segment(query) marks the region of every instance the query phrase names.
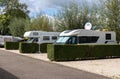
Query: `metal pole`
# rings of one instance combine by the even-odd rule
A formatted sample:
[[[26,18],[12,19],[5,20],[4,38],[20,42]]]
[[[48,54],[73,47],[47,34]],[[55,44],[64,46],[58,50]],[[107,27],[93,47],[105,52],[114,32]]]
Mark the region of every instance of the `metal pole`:
[[[38,40],[39,48],[38,53],[41,53],[40,48],[41,43],[40,42],[40,37]]]
[[[40,48],[40,42],[39,44],[39,49],[38,53],[41,53]]]

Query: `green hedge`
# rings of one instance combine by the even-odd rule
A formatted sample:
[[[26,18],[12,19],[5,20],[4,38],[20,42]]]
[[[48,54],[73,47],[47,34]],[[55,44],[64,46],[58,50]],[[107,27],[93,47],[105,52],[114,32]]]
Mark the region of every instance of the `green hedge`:
[[[51,60],[55,61],[70,60],[82,59],[87,58],[104,58],[110,56],[120,56],[120,45],[48,45],[48,50],[47,48],[48,52],[47,50],[48,54],[48,58]]]
[[[43,53],[47,53],[47,45],[49,44],[53,44],[51,43],[43,43],[41,44],[40,45],[40,52]]]
[[[19,45],[19,49],[20,53],[35,53],[39,51],[38,47],[39,47],[37,43],[20,43]]]
[[[55,47],[54,49],[55,45],[51,44],[48,44],[47,47],[47,56],[49,59],[54,61],[55,59],[56,61],[55,57],[55,53],[54,51]]]
[[[5,42],[4,48],[8,50],[18,50],[19,48],[19,42]]]

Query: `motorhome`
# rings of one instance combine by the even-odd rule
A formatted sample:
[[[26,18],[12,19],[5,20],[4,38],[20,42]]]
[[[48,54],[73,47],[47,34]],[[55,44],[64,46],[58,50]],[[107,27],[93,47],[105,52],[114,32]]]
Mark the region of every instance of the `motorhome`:
[[[68,30],[61,32],[57,41],[56,40],[56,44],[117,44],[116,39],[116,33],[112,31],[111,32],[109,31],[102,31],[92,30],[80,29],[76,29],[74,30]]]
[[[60,33],[61,32],[53,32],[39,31],[28,31],[24,33],[24,37],[29,39],[28,40],[27,42],[30,43],[40,43],[38,44],[45,43],[54,43],[57,39]]]
[[[7,42],[18,42],[24,39],[21,39],[23,38],[18,37],[5,35],[4,37],[4,35],[0,35],[0,46],[4,46],[4,43]]]

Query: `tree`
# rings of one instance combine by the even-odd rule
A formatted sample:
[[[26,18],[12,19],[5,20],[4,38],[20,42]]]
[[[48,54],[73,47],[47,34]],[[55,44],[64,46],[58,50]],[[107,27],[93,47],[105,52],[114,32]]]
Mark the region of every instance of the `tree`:
[[[106,2],[106,6],[108,13],[106,14],[108,19],[108,25],[110,28],[110,30],[114,30],[115,31],[119,29],[120,29],[119,25],[120,27],[120,7],[119,3],[120,5],[120,0],[109,0],[107,1]]]
[[[9,24],[9,16],[7,16],[3,14],[1,14],[0,17],[0,34],[4,35],[5,34],[10,34],[9,30],[7,29],[10,29],[6,26]]]
[[[101,1],[106,4],[103,5],[105,5],[104,9],[104,13],[105,17],[104,18],[106,21],[105,25],[106,24],[108,29],[111,31],[115,31],[117,35],[117,40],[120,41],[120,31],[119,33],[120,29],[120,7],[119,3],[120,5],[120,0],[111,0],[103,1],[103,0]]]
[[[25,32],[25,27],[29,26],[30,21],[28,20],[30,19],[18,18],[14,18],[10,23],[8,27],[10,28],[10,33],[14,36],[24,37],[23,36],[23,35]]]
[[[25,18],[29,18],[28,15],[29,11],[27,9],[27,5],[22,3],[18,3],[20,2],[17,0],[1,0],[0,3],[1,3],[0,7],[4,7],[4,8],[3,12],[5,12],[6,17],[7,15],[11,17],[10,18],[18,17],[22,18],[20,17]]]
[[[29,18],[28,13],[29,11],[27,9],[27,5],[25,4],[19,3],[19,1],[17,0],[0,0],[0,9],[1,7],[5,9],[1,10],[4,12],[1,12],[5,14],[1,14],[8,18],[6,20],[5,22],[4,20],[3,24],[1,21],[1,23],[3,26],[2,30],[3,29],[1,34],[10,34],[9,31],[10,26],[8,29],[8,25],[9,26],[11,20],[15,18],[21,18],[28,19]]]
[[[55,26],[57,26],[58,31],[62,31],[68,29],[68,30],[77,29],[83,29],[86,22],[90,22],[94,24],[93,25],[96,23],[94,22],[98,20],[94,19],[98,16],[95,16],[98,14],[95,12],[97,9],[96,10],[92,10],[92,8],[89,8],[89,5],[85,5],[79,4],[76,2],[71,2],[67,5],[64,5],[60,11],[58,13],[55,18]]]
[[[43,14],[39,15],[39,17],[33,19],[31,22],[30,26],[26,27],[26,30],[38,30],[49,31],[53,31],[53,27],[52,29],[53,25],[53,24],[50,18],[51,17],[49,17],[45,15],[41,15]]]

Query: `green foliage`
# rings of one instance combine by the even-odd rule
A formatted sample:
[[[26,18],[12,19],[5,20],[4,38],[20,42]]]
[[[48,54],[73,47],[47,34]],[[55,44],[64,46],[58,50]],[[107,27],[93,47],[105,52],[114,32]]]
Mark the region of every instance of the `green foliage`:
[[[86,45],[76,46],[78,45],[52,45],[54,46],[49,45],[48,48],[48,58],[51,60],[57,61],[60,60],[58,61],[67,60],[75,60],[77,58],[86,58],[84,57],[89,56],[84,52],[89,52],[89,50],[87,50],[88,46]],[[52,58],[53,57],[55,58]]]
[[[120,24],[120,7],[119,3],[120,5],[120,0],[108,0],[107,2],[106,0],[106,5],[108,13],[106,14],[108,18],[108,25],[112,31],[113,29],[115,32],[118,28]],[[119,27],[119,29],[120,29],[120,28]]]
[[[19,42],[5,42],[5,44],[4,48],[8,50],[18,50],[19,48]]]
[[[27,5],[23,3],[19,3],[19,0],[0,0],[0,7],[4,7],[4,10],[0,10],[3,11],[1,13],[3,14],[0,14],[0,21],[1,23],[0,24],[3,26],[0,27],[1,29],[0,30],[2,35],[12,34],[10,32],[10,28],[9,30],[10,26],[8,29],[8,27],[12,19],[13,20],[15,18],[20,18],[29,19],[28,13],[29,11],[27,9]],[[2,20],[1,18],[2,15]]]
[[[51,60],[53,61],[57,59],[55,59],[55,55],[54,51],[55,47],[53,46],[56,46],[52,44],[48,44],[47,47],[47,57]]]
[[[40,16],[39,14],[39,17],[33,19],[30,25],[31,26],[26,27],[26,29],[27,31],[32,30],[38,30],[49,31],[53,31],[53,24],[51,18],[45,15],[41,14]]]
[[[13,20],[11,21],[9,26],[10,32],[13,36],[16,36],[23,37],[23,35],[25,32],[25,27],[29,26],[29,22],[30,24],[29,19],[19,18],[13,18]]]
[[[55,22],[57,27],[59,31],[62,31],[68,29],[82,28],[84,27],[82,26],[80,26],[84,23],[81,24],[81,23],[80,19],[81,21],[80,17],[81,19],[81,14],[82,10],[81,10],[76,2],[73,2],[72,4],[72,2],[68,5],[64,5],[60,11],[58,13],[56,17],[56,22]]]
[[[104,5],[101,5],[105,7],[101,8],[104,10],[100,12],[104,15],[102,16],[101,16],[104,20],[103,21],[105,28],[109,29],[111,31],[115,31],[117,34],[117,41],[120,41],[120,35],[119,37],[120,33],[119,30],[120,32],[120,7],[119,3],[120,5],[120,0],[106,0],[108,1],[101,0],[101,3]]]
[[[20,3],[19,0],[0,0],[0,7],[5,7],[4,11],[6,12],[6,11],[15,9],[20,10],[21,10],[26,13],[30,12],[27,10],[27,5],[23,3]]]
[[[37,43],[20,43],[19,45],[19,49],[20,53],[35,53],[39,51],[38,47],[39,47]]]
[[[99,25],[97,21],[99,20],[96,15],[99,13],[97,12],[98,6],[97,8],[95,4],[94,5],[92,8],[89,8],[89,5],[83,5],[79,3],[78,4],[75,0],[75,2],[71,2],[67,5],[63,6],[62,8],[58,13],[55,18],[55,25],[58,31],[62,31],[68,29],[66,30],[79,29],[83,29],[86,22],[90,22],[94,25],[97,25],[95,24]]]
[[[53,44],[51,43],[43,43],[41,44],[40,45],[40,52],[43,53],[47,53],[47,45],[49,44]]]
[[[7,25],[9,24],[9,16],[5,15],[6,14],[1,14],[0,17],[0,34],[5,35],[6,34],[10,34],[9,31],[9,29]]]
[[[91,58],[105,58],[109,56],[118,56],[119,58],[120,54],[119,52],[120,50],[120,45],[48,45],[48,50],[47,48],[48,52],[48,58],[53,61],[57,61],[68,60],[74,60],[78,59]]]
[[[6,15],[10,16],[9,20],[10,18],[10,20],[17,17],[18,18],[20,18],[29,19],[29,18],[28,14],[23,11],[20,9],[9,9],[11,10],[7,10],[5,14]]]

